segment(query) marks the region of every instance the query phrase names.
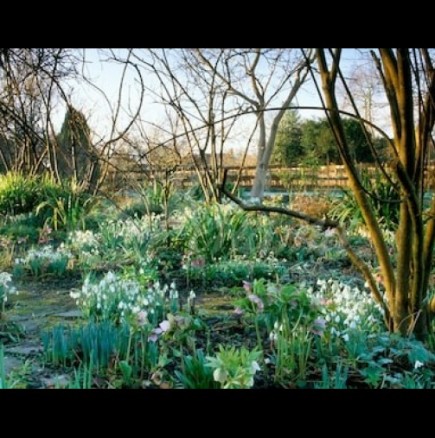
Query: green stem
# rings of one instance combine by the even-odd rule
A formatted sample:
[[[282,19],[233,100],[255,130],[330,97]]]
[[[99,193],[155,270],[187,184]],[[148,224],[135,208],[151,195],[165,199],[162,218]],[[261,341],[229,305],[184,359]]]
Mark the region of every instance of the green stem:
[[[131,344],[132,344],[133,330],[130,329],[129,336],[128,345],[127,347],[126,362],[128,364],[130,356]]]
[[[258,318],[256,315],[255,320],[255,326],[257,341],[257,345],[261,353],[261,358],[263,361],[264,357],[262,345],[262,341],[261,337],[260,328],[258,322]]]
[[[145,365],[146,351],[147,345],[146,340],[142,329],[141,334],[142,353],[141,371],[140,374],[140,380],[142,381],[144,377],[144,369]]]

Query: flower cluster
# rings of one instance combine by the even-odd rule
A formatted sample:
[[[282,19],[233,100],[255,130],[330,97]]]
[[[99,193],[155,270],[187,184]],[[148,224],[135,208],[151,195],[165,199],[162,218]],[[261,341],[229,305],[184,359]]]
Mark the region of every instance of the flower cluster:
[[[108,272],[99,282],[95,282],[87,275],[81,290],[70,292],[71,296],[87,316],[100,320],[112,320],[116,322],[122,321],[144,325],[150,323],[153,327],[162,319],[166,311],[175,311],[178,304],[178,292],[174,283],[161,286],[158,281],[146,289],[139,282],[132,280],[127,280],[118,276],[112,272]]]
[[[15,264],[14,269],[18,271],[27,271],[36,276],[47,273],[62,274],[66,271],[68,263],[72,256],[71,252],[62,245],[59,248],[55,249],[50,245],[46,245],[38,248],[31,248],[25,257],[15,259]]]
[[[15,264],[28,264],[37,259],[46,261],[51,263],[59,261],[65,258],[71,258],[71,253],[62,246],[55,250],[51,245],[47,245],[39,248],[34,248],[30,249],[25,257],[20,259],[20,258],[15,259]]]
[[[12,286],[12,278],[11,274],[5,272],[1,272],[0,275],[0,315],[1,313],[2,308],[3,310],[5,304],[7,301],[8,295],[13,293],[17,293],[15,287]]]
[[[94,267],[103,261],[110,261],[119,260],[119,251],[120,249],[125,253],[131,254],[131,251],[136,254],[143,254],[143,249],[150,238],[152,231],[156,230],[158,218],[154,217],[138,220],[128,219],[124,220],[108,221],[101,224],[99,233],[95,233],[91,231],[76,231],[69,234],[68,241],[68,246],[74,254],[78,257],[80,264],[90,267]]]
[[[319,279],[317,282],[318,289],[315,291],[311,289],[312,297],[313,302],[318,305],[323,317],[317,326],[328,327],[330,335],[340,337],[346,341],[349,339],[349,332],[352,330],[362,330],[375,331],[382,326],[382,315],[380,306],[376,304],[368,293],[360,290],[358,287],[352,287],[340,281],[331,279],[327,280]]]
[[[73,251],[78,252],[95,253],[99,245],[99,240],[98,236],[93,231],[89,230],[83,231],[77,230],[69,233],[68,238],[68,245]]]

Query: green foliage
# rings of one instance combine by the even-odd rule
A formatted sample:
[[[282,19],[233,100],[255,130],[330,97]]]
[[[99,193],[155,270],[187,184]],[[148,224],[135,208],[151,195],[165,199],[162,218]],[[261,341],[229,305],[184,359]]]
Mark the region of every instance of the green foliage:
[[[277,328],[272,336],[273,336],[274,353],[271,358],[271,363],[275,364],[275,382],[283,384],[287,384],[290,381],[294,381],[303,387],[305,382],[308,370],[308,364],[312,351],[312,345],[313,335],[307,327],[299,326],[293,327],[286,319],[281,325],[277,325]]]
[[[386,229],[390,230],[395,228],[399,221],[400,201],[400,195],[390,183],[384,181],[379,174],[372,176],[366,171],[361,171],[361,178],[363,185],[373,196],[369,200],[376,216]],[[351,191],[347,189],[343,189],[343,198],[333,201],[330,211],[331,218],[337,220],[341,223],[358,226],[364,223],[361,211],[354,196]]]
[[[190,199],[195,202],[204,202],[205,200],[205,195],[203,190],[199,182],[195,182],[190,188],[186,194],[186,198]]]
[[[72,231],[85,228],[85,219],[95,205],[98,199],[84,192],[73,182],[68,182],[48,190],[46,190],[45,196],[45,200],[38,205],[36,209],[36,214],[40,215],[45,218],[45,224],[52,226],[55,230],[62,229],[68,231]]]
[[[8,382],[6,378],[5,364],[4,355],[4,348],[2,343],[0,346],[0,389],[7,389],[8,387]]]
[[[296,166],[300,164],[316,165],[333,164],[341,164],[341,160],[339,154],[335,138],[326,119],[301,121],[297,112],[292,110],[287,112],[283,119],[278,131],[273,154],[273,163],[288,166]],[[343,125],[352,158],[358,162],[373,162],[372,154],[364,133],[363,129],[358,121],[353,118],[343,119]],[[385,144],[378,139],[373,139],[374,146],[379,152],[381,156],[384,154]]]
[[[62,247],[60,247],[55,250],[49,245],[41,247],[31,248],[24,258],[16,258],[13,270],[14,276],[18,278],[23,275],[29,275],[38,278],[44,276],[64,277],[67,272],[71,254]]]
[[[229,260],[217,261],[211,264],[198,264],[202,260],[200,259],[194,259],[191,263],[184,266],[187,278],[191,286],[198,285],[205,287],[217,287],[222,286],[231,287],[240,285],[243,280],[253,280],[263,278],[272,280],[282,276],[285,271],[285,267],[278,263],[274,262],[243,260]],[[196,267],[193,263],[197,263]]]
[[[30,371],[30,363],[26,360],[24,364],[17,370],[13,370],[6,375],[5,363],[4,348],[3,344],[0,344],[0,389],[21,389],[26,388],[26,378]]]
[[[93,367],[92,363],[88,364],[84,363],[81,363],[78,368],[73,370],[74,372],[74,377],[72,381],[68,384],[67,389],[91,389],[93,380]]]
[[[268,333],[272,348],[272,354],[269,360],[275,367],[275,381],[284,384],[290,380],[299,382],[304,381],[308,370],[308,363],[312,349],[313,330],[319,313],[317,308],[313,306],[307,293],[294,285],[288,284],[283,286],[270,283],[266,284],[265,279],[259,279],[252,284],[248,283],[243,284],[247,295],[235,303],[245,314],[254,318],[258,349],[262,349],[262,329]]]
[[[41,201],[44,195],[44,186],[49,183],[48,179],[35,176],[26,176],[22,174],[13,172],[9,172],[5,175],[0,175],[0,214],[5,215],[16,215],[22,213],[27,213],[32,212]]]
[[[321,382],[315,383],[314,387],[317,389],[346,389],[349,370],[349,367],[343,364],[340,359],[335,365],[335,367],[331,370],[329,369],[327,364],[324,364],[322,368],[322,378]]]
[[[270,282],[266,283],[266,279],[262,278],[251,283],[244,283],[245,295],[234,304],[243,310],[256,316],[267,331],[269,333],[284,323],[290,327],[294,328],[300,325],[306,327],[310,327],[319,313],[316,307],[312,305],[311,300],[306,291],[300,289],[297,285],[289,284],[281,285]]]
[[[423,385],[419,387],[433,388],[433,370],[435,363],[435,355],[431,352],[420,342],[413,338],[405,338],[395,334],[383,333],[366,340],[364,352],[363,350],[359,356],[359,371],[366,383],[372,387],[377,388],[393,387],[394,388],[409,387],[413,384]],[[397,370],[402,370],[402,372],[397,372]]]
[[[108,367],[112,358],[115,356],[125,357],[127,353],[127,349],[130,332],[130,328],[126,325],[116,326],[110,322],[106,321],[101,323],[95,323],[91,322],[81,327],[77,328],[68,329],[62,326],[56,326],[50,331],[42,333],[42,340],[44,351],[46,361],[55,365],[61,365],[65,366],[70,365],[79,360],[87,364],[92,363],[97,369]]]
[[[165,208],[167,208],[169,214],[174,209],[177,203],[177,198],[173,183],[170,181],[160,182],[155,180],[139,188],[140,201],[136,201],[128,208],[124,212],[131,215],[132,214],[140,217],[144,215],[161,214],[165,212]]]
[[[146,213],[147,215],[147,210],[146,206],[143,201],[133,201],[124,208],[123,208],[121,217],[128,217],[141,219]],[[155,213],[161,213],[161,209],[160,207],[156,209],[153,208],[152,212]]]
[[[35,224],[33,219],[34,217],[32,213],[24,215],[24,213],[14,217],[12,216],[8,219],[4,225],[0,227],[0,234],[8,237],[15,241],[30,243],[36,243],[39,237],[39,233],[38,226]],[[10,220],[13,218],[15,220]]]
[[[302,145],[302,127],[299,114],[294,110],[288,110],[285,114],[280,123],[275,142],[272,158],[272,163],[285,166],[295,166],[299,164],[304,155],[304,151]]]
[[[75,373],[75,379],[71,387],[77,388],[90,387],[91,377],[93,372],[109,376],[117,387],[133,387],[139,379],[143,379],[145,372],[151,372],[159,366],[161,359],[157,343],[149,340],[150,331],[145,327],[138,330],[126,324],[117,325],[109,321],[97,323],[90,322],[81,327],[68,329],[61,326],[56,326],[50,331],[43,332],[42,341],[46,361],[54,365],[62,366],[79,365],[78,369]],[[116,377],[119,371],[121,378]]]
[[[220,386],[218,382],[214,381],[212,369],[208,366],[202,349],[198,349],[193,356],[189,355],[182,357],[181,371],[176,370],[175,374],[185,389],[216,389]]]
[[[303,123],[302,129],[303,133],[301,142],[304,150],[303,162],[310,165],[336,164],[340,164],[340,159],[334,136],[328,124],[327,120],[308,120]]]
[[[243,231],[246,226],[246,213],[239,209],[233,209],[228,206],[215,204],[198,206],[185,223],[182,233],[188,250],[196,256],[203,256],[207,262],[212,262],[221,257],[227,258],[236,253],[237,249],[243,238]]]
[[[0,176],[0,214],[9,216],[24,215],[17,218],[18,223],[22,222],[21,226],[15,225],[16,228],[11,231],[12,235],[22,235],[27,233],[32,239],[34,236],[29,227],[41,227],[45,222],[56,230],[60,228],[71,230],[79,227],[84,228],[84,219],[96,202],[96,198],[90,198],[87,194],[80,190],[76,184],[67,181],[60,184],[56,183],[49,176],[27,176],[17,173],[10,173]]]
[[[260,368],[258,361],[261,356],[261,352],[256,350],[250,351],[243,347],[237,349],[233,346],[229,348],[219,344],[219,352],[213,357],[207,356],[207,365],[213,369],[213,377],[215,381],[220,383],[222,389],[250,389],[254,384],[254,377],[256,373]]]

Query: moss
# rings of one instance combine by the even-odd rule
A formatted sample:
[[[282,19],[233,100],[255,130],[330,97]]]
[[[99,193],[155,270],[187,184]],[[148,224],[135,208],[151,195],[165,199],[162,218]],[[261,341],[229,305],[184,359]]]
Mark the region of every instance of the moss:
[[[204,295],[199,298],[197,306],[202,312],[211,316],[225,315],[226,316],[231,313],[234,308],[233,301],[234,303],[234,298],[230,296],[221,294],[216,294],[215,293],[208,295]]]

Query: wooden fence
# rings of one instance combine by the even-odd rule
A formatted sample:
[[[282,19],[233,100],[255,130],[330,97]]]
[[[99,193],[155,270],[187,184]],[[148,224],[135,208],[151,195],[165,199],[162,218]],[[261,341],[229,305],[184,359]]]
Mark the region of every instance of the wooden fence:
[[[343,165],[324,165],[326,166],[308,167],[288,167],[272,166],[269,168],[266,187],[274,189],[290,189],[339,188],[348,186],[348,179]],[[187,188],[193,185],[197,180],[197,174],[195,170],[191,168],[179,168],[171,174],[170,178],[177,187]],[[245,167],[241,170],[240,187],[247,188],[252,187],[255,175],[255,166]],[[147,169],[147,172],[138,170],[134,171],[134,178],[138,181],[142,181],[146,179],[145,175],[153,174],[155,178],[159,179],[164,178],[164,169]],[[430,189],[435,189],[435,166],[430,166],[425,170],[427,185]],[[239,167],[228,167],[228,182],[235,182],[239,171]],[[374,166],[366,165],[361,165],[369,175],[374,175],[378,172]]]

